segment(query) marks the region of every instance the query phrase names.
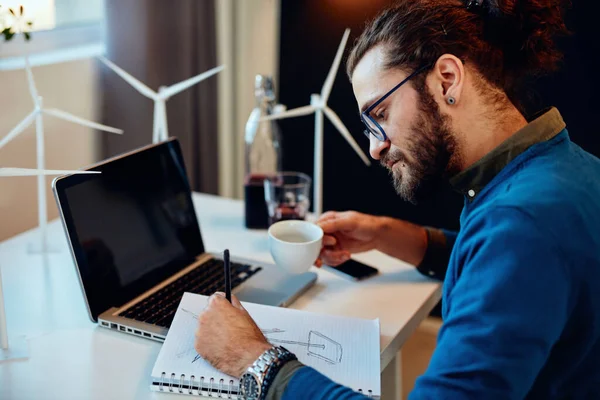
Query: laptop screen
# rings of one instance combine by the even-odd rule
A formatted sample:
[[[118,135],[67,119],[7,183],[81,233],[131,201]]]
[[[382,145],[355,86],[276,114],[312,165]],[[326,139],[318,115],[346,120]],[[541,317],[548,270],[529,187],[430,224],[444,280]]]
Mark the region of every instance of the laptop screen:
[[[191,197],[190,189],[178,141],[172,138],[170,141],[144,148],[100,164],[88,169],[103,171],[97,175],[74,175],[58,179],[55,184],[57,200],[64,217],[67,233],[71,241],[92,318],[97,321],[98,315],[110,308],[121,306],[190,264],[199,255],[204,252],[200,231]]]

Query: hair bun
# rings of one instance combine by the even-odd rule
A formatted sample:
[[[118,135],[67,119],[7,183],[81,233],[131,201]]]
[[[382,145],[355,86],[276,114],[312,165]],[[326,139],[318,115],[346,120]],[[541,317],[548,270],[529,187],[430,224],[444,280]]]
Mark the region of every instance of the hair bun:
[[[466,5],[467,9],[470,11],[477,13],[482,13],[484,4],[483,5],[483,0],[467,0]]]
[[[529,78],[555,70],[562,55],[554,45],[554,35],[568,32],[561,16],[567,0],[396,0],[395,5],[387,9],[369,23],[355,44],[347,63],[347,73],[351,79],[358,63],[370,49],[382,44],[385,51],[384,68],[389,69],[395,68],[413,70],[434,62],[443,54],[453,54],[473,67],[488,84],[505,92],[509,100],[519,108],[521,94],[527,91]],[[414,80],[414,84],[423,84],[422,75]]]
[[[534,71],[539,74],[554,70],[562,56],[553,45],[555,36],[568,33],[563,20],[563,11],[569,2],[565,0],[467,0],[467,7],[482,16],[484,27],[484,39],[494,46],[502,50],[504,54],[505,68],[514,70],[520,68],[524,71]]]

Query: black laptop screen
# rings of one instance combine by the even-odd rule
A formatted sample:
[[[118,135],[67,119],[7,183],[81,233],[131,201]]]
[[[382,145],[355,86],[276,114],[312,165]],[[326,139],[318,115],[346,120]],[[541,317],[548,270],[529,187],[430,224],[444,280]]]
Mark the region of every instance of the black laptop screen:
[[[147,148],[107,162],[90,169],[103,171],[101,175],[78,175],[66,177],[56,182],[57,194],[64,216],[92,316],[95,321],[99,314],[113,306],[119,306],[154,286],[165,278],[182,269],[204,251],[200,232],[192,202],[188,181],[178,142],[173,140],[165,143]]]

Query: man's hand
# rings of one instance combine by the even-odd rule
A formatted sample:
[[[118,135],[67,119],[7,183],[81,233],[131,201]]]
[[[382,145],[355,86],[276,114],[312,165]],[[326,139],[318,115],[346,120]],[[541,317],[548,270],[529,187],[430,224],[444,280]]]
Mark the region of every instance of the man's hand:
[[[232,303],[228,302],[224,294],[217,292],[209,298],[207,308],[199,315],[198,324],[195,336],[195,349],[199,355],[217,369],[238,379],[245,371],[263,352],[272,347],[268,342],[257,325],[236,297],[232,295]]]
[[[331,266],[336,266],[348,260],[351,253],[355,253],[367,251],[376,248],[377,243],[377,239],[381,229],[381,218],[352,211],[346,212],[325,212],[316,223],[323,229],[325,235],[323,239],[323,248],[320,255],[320,261]]]
[[[323,248],[316,265],[325,264],[332,266],[336,266],[348,260],[352,254],[376,249],[413,265],[418,265],[422,260],[427,247],[427,233],[423,227],[398,219],[368,215],[352,211],[347,212],[325,212],[317,222],[324,231]]]

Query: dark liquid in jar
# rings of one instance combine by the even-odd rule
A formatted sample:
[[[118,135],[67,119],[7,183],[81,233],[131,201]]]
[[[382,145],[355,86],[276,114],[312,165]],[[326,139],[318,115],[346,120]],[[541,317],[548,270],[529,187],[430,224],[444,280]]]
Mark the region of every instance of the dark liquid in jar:
[[[265,175],[248,175],[245,180],[244,190],[245,196],[245,226],[250,229],[264,229],[268,228],[269,222],[269,217],[265,198],[263,181],[268,177]]]
[[[287,220],[305,220],[305,210],[303,210],[303,207],[298,207],[280,206],[275,209],[274,217],[269,218],[269,224],[272,224],[276,222]]]

